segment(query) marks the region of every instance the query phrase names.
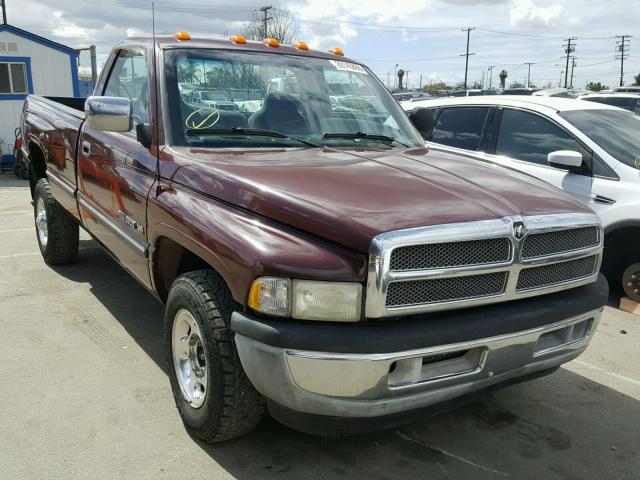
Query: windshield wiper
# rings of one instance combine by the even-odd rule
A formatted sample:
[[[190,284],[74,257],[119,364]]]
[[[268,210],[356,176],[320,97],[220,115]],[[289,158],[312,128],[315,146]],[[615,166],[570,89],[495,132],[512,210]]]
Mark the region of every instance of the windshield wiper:
[[[403,146],[407,147],[409,146],[397,140],[394,137],[381,134],[374,133],[356,132],[357,133],[349,132],[337,133],[327,133],[323,135],[323,138],[328,139],[354,139],[352,140],[361,139],[377,141],[387,143],[391,143],[395,142]]]
[[[275,131],[263,129],[233,127],[235,128],[212,128],[200,129],[190,128],[186,130],[186,134],[190,136],[207,135],[230,135],[253,136],[261,136],[275,138],[290,139],[312,147],[321,147],[318,145],[300,138],[294,137]]]

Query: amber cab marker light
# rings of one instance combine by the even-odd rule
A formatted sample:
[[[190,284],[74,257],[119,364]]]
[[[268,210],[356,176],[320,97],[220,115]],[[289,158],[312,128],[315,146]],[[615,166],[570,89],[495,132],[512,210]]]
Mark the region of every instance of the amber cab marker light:
[[[233,43],[238,44],[246,44],[246,38],[242,35],[237,34],[232,36],[231,35],[230,39]]]
[[[293,46],[296,48],[302,50],[309,50],[308,44],[306,42],[302,41],[298,41],[293,44]]]
[[[339,56],[344,56],[344,53],[342,49],[338,47],[328,50],[330,51],[328,52]]]
[[[191,40],[191,37],[189,33],[182,31],[183,32],[178,32],[175,34],[175,38],[180,41],[187,41]]]
[[[279,42],[277,39],[273,38],[265,38],[262,43],[270,47],[279,47]]]

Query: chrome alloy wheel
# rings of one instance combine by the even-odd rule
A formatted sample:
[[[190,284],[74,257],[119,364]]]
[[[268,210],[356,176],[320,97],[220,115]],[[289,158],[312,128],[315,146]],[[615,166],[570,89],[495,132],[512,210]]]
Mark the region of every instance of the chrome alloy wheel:
[[[175,314],[172,330],[172,352],[175,371],[183,395],[191,407],[198,408],[202,406],[206,397],[208,380],[207,373],[206,356],[203,337],[196,321],[191,313],[185,309],[181,309]]]
[[[48,240],[48,231],[47,214],[45,205],[44,200],[41,196],[37,199],[36,210],[36,215],[35,222],[37,233],[40,243],[42,247],[46,247]]]

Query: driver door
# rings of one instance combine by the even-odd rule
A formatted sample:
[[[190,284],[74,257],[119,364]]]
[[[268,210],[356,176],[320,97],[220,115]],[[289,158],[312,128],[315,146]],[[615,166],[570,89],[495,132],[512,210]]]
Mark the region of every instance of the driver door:
[[[88,230],[143,284],[150,286],[147,258],[147,243],[146,220],[147,197],[155,179],[156,159],[137,139],[136,124],[149,124],[149,74],[147,58],[144,50],[132,47],[119,49],[112,58],[109,75],[102,91],[95,95],[128,98],[132,106],[132,129],[125,133],[99,131],[83,126],[79,143],[78,165],[79,205]]]

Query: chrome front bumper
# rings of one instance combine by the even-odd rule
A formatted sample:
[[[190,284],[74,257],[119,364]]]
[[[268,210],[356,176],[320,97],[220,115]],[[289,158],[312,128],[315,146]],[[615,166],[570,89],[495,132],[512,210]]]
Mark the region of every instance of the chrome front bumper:
[[[294,411],[311,414],[350,418],[382,416],[419,409],[455,398],[512,379],[556,367],[579,356],[588,346],[603,311],[599,309],[546,326],[494,337],[421,349],[380,354],[327,353],[274,347],[236,333],[235,340],[244,370],[257,390],[267,398]]]

